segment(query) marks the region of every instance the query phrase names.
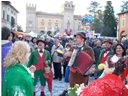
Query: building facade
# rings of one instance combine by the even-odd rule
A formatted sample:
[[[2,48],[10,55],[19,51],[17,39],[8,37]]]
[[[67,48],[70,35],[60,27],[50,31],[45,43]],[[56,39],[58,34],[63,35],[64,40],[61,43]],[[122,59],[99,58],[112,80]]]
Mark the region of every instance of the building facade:
[[[2,25],[1,23],[2,27],[6,27],[10,29],[11,30],[13,30],[11,29],[17,26],[17,13],[20,13],[12,6],[10,1],[2,1],[1,12],[1,17]]]
[[[118,25],[118,38],[121,39],[123,37],[121,36],[128,35],[128,11],[123,12],[118,14],[119,18]],[[127,37],[127,39],[128,39],[128,38]]]
[[[36,33],[40,33],[42,31],[46,32],[49,31],[56,33],[57,32],[66,32],[70,34],[74,34],[78,31],[80,30],[81,20],[82,17],[78,15],[74,15],[75,6],[72,1],[66,1],[64,4],[63,12],[61,14],[57,13],[51,13],[41,12],[36,11],[36,5],[26,5],[26,32],[28,32],[32,31]]]

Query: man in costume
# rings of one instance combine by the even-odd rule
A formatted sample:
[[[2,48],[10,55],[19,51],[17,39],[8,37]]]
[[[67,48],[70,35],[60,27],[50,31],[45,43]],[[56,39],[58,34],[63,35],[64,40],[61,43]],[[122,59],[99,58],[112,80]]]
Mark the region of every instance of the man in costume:
[[[108,56],[113,54],[112,47],[111,49],[112,45],[111,47],[112,43],[110,40],[106,40],[102,43],[106,45],[104,47],[101,51],[97,62],[97,66],[95,67],[98,67],[98,65],[103,63],[104,64],[107,59]],[[98,72],[97,76],[98,74],[97,78],[98,77],[102,74],[103,70],[98,71]]]
[[[82,84],[83,83],[88,84],[89,75],[88,74],[84,75],[80,73],[77,71],[76,72],[77,69],[77,65],[79,65],[75,63],[77,62],[77,58],[81,59],[82,58],[86,59],[86,55],[85,57],[79,57],[78,53],[79,54],[76,50],[79,50],[79,52],[83,51],[83,52],[87,53],[92,60],[95,61],[94,52],[92,49],[92,48],[85,44],[86,36],[85,37],[86,34],[82,32],[78,32],[75,36],[76,48],[74,48],[71,58],[68,65],[71,66],[70,69],[70,76],[69,77],[70,87],[74,87],[75,84]],[[72,67],[72,65],[73,65],[76,64],[76,67],[76,68]],[[84,65],[81,66],[87,65],[86,64],[86,63],[85,61]],[[89,66],[91,65],[90,63]],[[86,67],[85,70],[87,69]]]
[[[45,96],[44,93],[44,87],[46,84],[46,79],[43,74],[44,74],[45,70],[44,71],[45,66],[49,65],[51,61],[51,57],[49,51],[48,51],[44,49],[45,45],[45,41],[44,41],[40,39],[36,41],[38,42],[37,43],[38,49],[32,52],[29,59],[28,66],[29,68],[32,64],[33,65],[36,67],[36,71],[34,73],[34,78],[35,76],[34,81],[34,86],[36,86],[37,82],[40,81],[41,85],[41,96]],[[34,93],[35,95],[35,91],[34,89]]]

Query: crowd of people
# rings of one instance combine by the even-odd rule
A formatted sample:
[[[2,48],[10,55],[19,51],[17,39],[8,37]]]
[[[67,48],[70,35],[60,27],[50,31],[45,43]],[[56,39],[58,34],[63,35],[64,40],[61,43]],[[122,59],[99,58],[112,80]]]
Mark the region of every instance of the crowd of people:
[[[128,53],[128,40],[121,40],[123,41],[115,40],[106,40],[98,38],[88,38],[85,33],[79,32],[75,34],[73,38],[67,38],[65,35],[64,37],[54,36],[53,37],[50,35],[46,37],[32,37],[24,36],[20,37],[16,36],[13,32],[7,32],[9,33],[2,32],[3,37],[2,38],[2,96],[36,96],[36,86],[38,81],[42,84],[40,88],[41,92],[40,96],[45,96],[44,87],[48,84],[49,90],[53,96],[52,91],[52,80],[57,80],[61,81],[63,77],[65,82],[69,82],[69,87],[73,88],[76,84],[80,84],[84,83],[85,87],[79,95],[82,96],[106,96],[106,94],[111,94],[108,96],[128,96],[128,88],[124,85],[128,83],[128,61],[127,57]],[[88,82],[90,76],[94,76],[96,80],[92,81],[89,85]],[[68,90],[64,90],[64,92],[59,96],[68,96]],[[98,69],[100,64],[104,65],[103,69],[100,70]]]

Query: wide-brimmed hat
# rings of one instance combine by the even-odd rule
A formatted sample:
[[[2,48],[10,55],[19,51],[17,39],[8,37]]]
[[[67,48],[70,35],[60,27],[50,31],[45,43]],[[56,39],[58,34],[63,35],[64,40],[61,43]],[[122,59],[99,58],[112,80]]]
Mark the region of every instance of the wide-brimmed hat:
[[[42,39],[38,39],[36,43],[38,45],[39,42],[41,42],[45,44],[47,43],[43,40]]]
[[[79,32],[73,36],[76,37],[78,35],[82,38],[86,40],[86,34],[83,32]]]

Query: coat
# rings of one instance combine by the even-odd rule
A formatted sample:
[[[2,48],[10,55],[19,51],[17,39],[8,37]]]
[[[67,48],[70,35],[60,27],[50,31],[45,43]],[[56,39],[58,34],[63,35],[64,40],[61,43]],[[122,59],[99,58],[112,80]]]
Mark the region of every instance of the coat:
[[[30,66],[38,63],[38,50],[36,50],[32,52],[30,56],[29,61],[27,66],[30,67]],[[49,51],[48,51],[44,49],[44,57],[45,61],[47,61],[51,62],[51,57]]]
[[[128,89],[127,89],[122,81],[117,75],[113,74],[109,74],[107,75],[102,78],[95,80],[91,83],[81,92],[79,96],[128,96]]]
[[[19,64],[15,64],[11,65],[8,67],[6,69],[3,82],[2,87],[2,96],[33,96],[33,92],[34,88],[33,84],[33,80],[29,72],[28,71],[23,65]]]

